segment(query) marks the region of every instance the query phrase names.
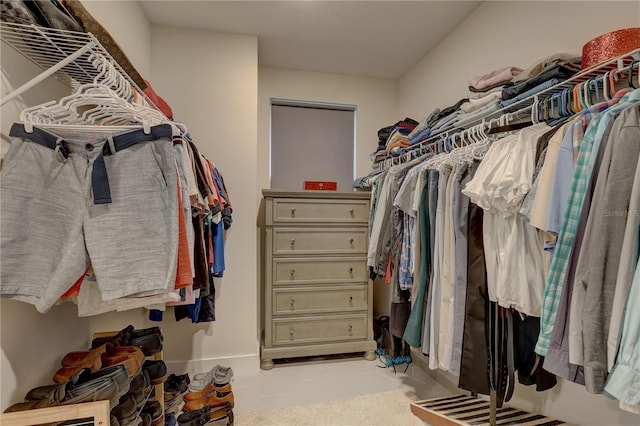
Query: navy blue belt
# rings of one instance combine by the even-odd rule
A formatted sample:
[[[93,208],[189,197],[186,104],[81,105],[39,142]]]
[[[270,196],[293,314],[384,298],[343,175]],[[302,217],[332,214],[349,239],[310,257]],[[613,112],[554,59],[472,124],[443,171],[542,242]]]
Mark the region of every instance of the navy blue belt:
[[[153,126],[148,134],[141,129],[114,136],[106,139],[101,151],[94,160],[92,174],[92,185],[94,204],[107,204],[112,202],[107,172],[104,157],[114,154],[141,142],[153,141],[162,138],[172,138],[172,127],[168,124]],[[24,126],[19,123],[14,123],[10,131],[10,136],[24,138],[53,150],[58,159],[64,161],[69,157],[69,151],[64,140],[44,130],[34,127],[31,133],[25,131]],[[87,143],[84,148],[89,152],[94,149],[93,144]]]

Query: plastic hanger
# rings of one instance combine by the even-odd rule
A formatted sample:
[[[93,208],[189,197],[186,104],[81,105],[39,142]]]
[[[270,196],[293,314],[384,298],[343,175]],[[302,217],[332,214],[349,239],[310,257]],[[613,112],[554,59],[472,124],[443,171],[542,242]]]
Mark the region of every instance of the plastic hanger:
[[[640,64],[640,60],[634,60],[629,64],[628,81],[628,85],[630,88],[637,89],[633,81],[633,73],[635,64]],[[640,85],[640,65],[639,65],[638,70],[638,79]]]
[[[609,75],[610,92],[614,97],[616,92],[616,87],[615,87],[618,80],[618,78],[617,71],[611,71],[610,70]]]

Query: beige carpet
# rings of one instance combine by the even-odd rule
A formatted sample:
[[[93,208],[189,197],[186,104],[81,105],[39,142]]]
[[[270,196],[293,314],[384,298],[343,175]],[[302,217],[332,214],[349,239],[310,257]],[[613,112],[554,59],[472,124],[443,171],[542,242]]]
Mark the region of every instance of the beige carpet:
[[[264,425],[285,426],[411,426],[422,426],[426,424],[411,413],[409,403],[418,399],[411,390],[396,390],[387,392],[360,396],[341,400],[255,412],[239,413],[235,414],[235,426],[260,426]]]

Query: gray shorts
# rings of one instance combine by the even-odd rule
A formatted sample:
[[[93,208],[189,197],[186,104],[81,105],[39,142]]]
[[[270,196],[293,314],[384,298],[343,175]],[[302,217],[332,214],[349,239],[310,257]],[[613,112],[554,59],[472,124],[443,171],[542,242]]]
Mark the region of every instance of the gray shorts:
[[[104,139],[105,136],[77,135],[64,139],[35,127],[32,133],[25,132],[22,125],[15,124],[10,133],[12,142],[0,175],[0,211],[1,217],[0,240],[0,296],[34,304],[40,312],[47,312],[58,299],[92,265],[104,301],[139,294],[162,293],[174,289],[177,257],[178,229],[177,177],[171,137],[171,128],[167,125],[153,127],[150,135],[138,130]]]

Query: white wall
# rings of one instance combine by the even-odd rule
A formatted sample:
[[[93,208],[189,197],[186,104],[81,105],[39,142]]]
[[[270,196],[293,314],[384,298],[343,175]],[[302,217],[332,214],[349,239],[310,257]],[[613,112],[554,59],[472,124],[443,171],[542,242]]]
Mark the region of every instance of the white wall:
[[[559,52],[581,53],[583,44],[597,36],[618,29],[640,26],[640,2],[539,2],[484,2],[457,28],[399,81],[399,100],[398,117],[411,116],[420,120],[435,108],[449,106],[467,94],[467,78],[510,65],[526,68],[538,59]],[[639,417],[619,410],[617,402],[600,395],[591,395],[581,386],[561,380],[558,386],[549,391],[538,393],[533,389],[518,384],[511,405],[557,417],[563,420],[583,425],[612,425],[616,424],[637,425]]]
[[[136,1],[83,0],[82,3],[89,13],[97,19],[108,31],[124,52],[132,64],[144,79],[149,80],[151,73],[151,26],[141,5]]]
[[[389,80],[323,73],[289,70],[266,67],[259,67],[258,130],[258,188],[269,188],[269,148],[270,126],[270,102],[272,98],[354,105],[356,106],[356,176],[364,176],[370,171],[371,163],[368,155],[377,148],[377,130],[397,121],[396,82]]]
[[[582,46],[588,41],[602,34],[619,29],[640,26],[640,1],[485,1],[462,23],[405,75],[399,81],[399,117],[407,115],[420,120],[435,108],[450,106],[467,95],[468,78],[487,73],[493,70],[512,65],[526,68],[539,59],[555,53],[574,53],[579,57],[582,52]]]
[[[216,322],[205,325],[192,325],[186,322],[164,321],[167,334],[165,356],[172,361],[201,360],[225,357],[242,356],[254,357],[257,368],[257,339],[256,334],[257,312],[257,258],[256,221],[258,205],[257,174],[257,101],[258,94],[257,37],[214,33],[203,31],[154,26],[152,32],[152,79],[155,90],[171,105],[176,120],[184,122],[200,151],[217,165],[223,176],[232,201],[234,221],[226,240],[226,270],[221,287],[217,289]]]

